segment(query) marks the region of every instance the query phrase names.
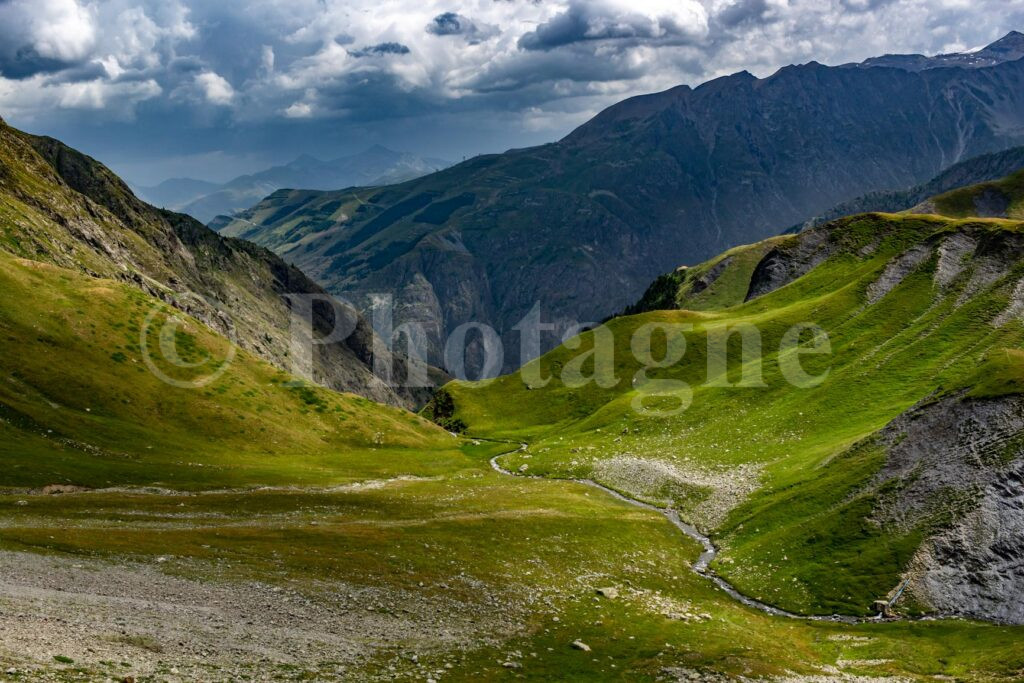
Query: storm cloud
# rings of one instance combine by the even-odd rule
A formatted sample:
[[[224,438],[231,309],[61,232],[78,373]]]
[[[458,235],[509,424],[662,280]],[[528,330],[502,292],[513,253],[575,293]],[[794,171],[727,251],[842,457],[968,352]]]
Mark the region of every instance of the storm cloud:
[[[1024,6],[997,0],[660,0],[282,0],[213,3],[200,0],[0,0],[0,116],[30,131],[57,135],[110,162],[131,179],[149,183],[176,174],[225,177],[306,153],[338,155],[375,142],[425,155],[452,158],[556,139],[604,107],[628,96],[701,81],[745,69],[762,77],[787,64],[813,60],[836,64],[894,52],[933,54],[978,48],[1014,29],[1024,28]]]
[[[455,12],[447,12],[438,15],[428,24],[427,31],[432,34],[441,36],[452,35],[463,35],[476,32],[476,26],[471,20]]]
[[[664,45],[695,42],[707,34],[707,11],[697,0],[671,0],[663,2],[636,3],[625,0],[571,0],[567,9],[520,38],[518,45],[525,50],[547,50],[582,42],[597,42],[632,45],[643,44]]]

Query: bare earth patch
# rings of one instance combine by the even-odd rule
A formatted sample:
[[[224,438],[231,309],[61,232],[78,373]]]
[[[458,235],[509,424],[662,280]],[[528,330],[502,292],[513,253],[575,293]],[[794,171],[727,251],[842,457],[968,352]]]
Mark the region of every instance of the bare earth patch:
[[[162,680],[238,680],[242,675],[263,681],[283,672],[306,671],[318,677],[341,678],[371,658],[408,669],[413,655],[444,649],[455,659],[461,650],[503,638],[517,629],[514,605],[508,604],[494,610],[435,594],[388,588],[370,588],[342,583],[286,588],[255,582],[211,582],[169,575],[152,565],[137,563],[112,563],[13,552],[0,552],[0,661],[3,671],[12,668],[38,679],[64,669],[83,667],[105,677],[157,676]]]
[[[622,455],[595,462],[593,466],[593,477],[600,482],[634,497],[667,505],[680,502],[685,509],[687,520],[704,529],[713,529],[724,521],[729,512],[760,487],[762,464],[745,464],[725,469],[708,469],[627,455]],[[674,501],[667,493],[688,491],[692,492],[692,501]]]

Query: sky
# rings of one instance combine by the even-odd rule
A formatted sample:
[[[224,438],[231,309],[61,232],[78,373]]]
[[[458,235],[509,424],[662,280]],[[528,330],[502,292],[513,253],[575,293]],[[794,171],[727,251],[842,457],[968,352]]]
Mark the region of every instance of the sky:
[[[788,64],[812,61],[839,64],[888,53],[941,53],[977,49],[1014,30],[1024,30],[1024,0],[0,0],[0,118],[30,132],[52,135],[102,160],[133,183],[145,185],[180,176],[220,181],[307,153],[323,159],[354,153],[372,144],[448,160],[557,140],[602,109],[626,97],[704,81],[745,69],[761,78]]]

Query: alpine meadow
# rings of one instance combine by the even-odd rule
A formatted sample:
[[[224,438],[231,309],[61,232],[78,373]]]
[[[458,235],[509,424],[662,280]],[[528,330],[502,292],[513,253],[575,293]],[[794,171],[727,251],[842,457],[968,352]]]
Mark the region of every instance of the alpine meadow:
[[[791,682],[1024,681],[1024,33],[1024,4],[986,0],[682,0],[509,2],[97,0],[0,0],[0,463],[0,678],[13,681],[772,681]]]

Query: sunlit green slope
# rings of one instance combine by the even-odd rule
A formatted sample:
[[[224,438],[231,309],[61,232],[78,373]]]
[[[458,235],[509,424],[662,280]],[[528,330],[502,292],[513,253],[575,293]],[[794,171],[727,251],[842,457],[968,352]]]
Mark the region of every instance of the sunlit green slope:
[[[698,305],[721,282],[715,310],[668,310],[618,318],[529,364],[523,373],[502,377],[484,386],[456,382],[446,388],[455,405],[451,419],[463,421],[471,434],[530,442],[529,451],[503,459],[507,468],[556,477],[589,477],[648,501],[678,506],[686,517],[709,531],[724,550],[714,568],[749,594],[794,611],[866,613],[872,600],[890,593],[900,582],[923,540],[956,522],[970,506],[954,482],[910,506],[905,519],[893,523],[889,502],[901,505],[901,488],[912,487],[915,475],[887,470],[896,438],[873,436],[917,403],[950,397],[955,403],[1016,394],[1022,377],[1019,282],[1024,274],[1022,224],[1009,221],[873,214],[850,218],[763,245],[739,249],[700,293],[681,289],[676,301]],[[637,332],[651,325],[691,325],[684,357],[670,367],[648,371],[648,378],[685,381],[690,390],[649,397],[630,344]],[[740,381],[740,334],[729,336],[729,375],[708,377],[708,344],[736,325],[749,324],[761,333],[763,387],[719,386]],[[831,352],[800,355],[801,368],[810,375],[825,375],[820,384],[799,389],[784,378],[779,365],[793,359],[794,350],[780,355],[780,343],[787,331],[802,323],[816,324],[828,334]],[[613,386],[566,387],[559,376],[604,337],[614,339]],[[664,357],[665,333],[654,332],[654,359]],[[668,417],[649,413],[679,407],[681,396],[693,405]],[[1009,441],[1001,457],[1008,460],[1020,454],[1019,442]],[[712,272],[717,261],[693,269],[698,275]],[[593,357],[582,364],[583,375],[595,372]],[[801,337],[804,352],[813,346],[808,332]],[[754,268],[744,254],[763,256]]]
[[[197,488],[283,483],[328,484],[403,471],[425,474],[447,470],[463,462],[451,435],[402,410],[305,384],[232,345],[197,321],[135,289],[110,280],[95,279],[51,265],[19,259],[0,253],[0,335],[5,353],[0,354],[0,457],[3,461],[0,486],[29,487],[58,484],[98,487],[126,484]],[[213,375],[213,381],[196,387],[167,385],[147,364],[147,356],[168,379],[196,384]],[[179,357],[175,362],[160,338],[165,328]],[[176,317],[182,324],[166,324]],[[218,373],[225,358],[231,361]]]
[[[938,196],[918,207],[917,211],[930,211],[942,215],[954,217],[962,217],[979,215],[1017,219],[1024,219],[1024,169],[1000,180],[964,187]]]
[[[0,122],[0,251],[125,283],[181,309],[222,334],[230,334],[239,346],[281,369],[294,370],[290,352],[292,315],[286,296],[297,295],[326,300],[327,294],[308,277],[267,250],[247,242],[221,237],[189,216],[156,209],[136,198],[126,184],[104,165],[52,138],[33,136]],[[320,346],[310,367],[302,369],[306,378],[336,390],[355,393],[383,403],[413,407],[429,399],[429,391],[389,387],[372,373],[368,363],[375,345],[371,324],[349,311],[355,329],[341,343]],[[316,307],[312,326],[322,335],[331,334],[335,319],[325,305]],[[404,358],[391,358],[397,368],[404,368]]]

